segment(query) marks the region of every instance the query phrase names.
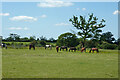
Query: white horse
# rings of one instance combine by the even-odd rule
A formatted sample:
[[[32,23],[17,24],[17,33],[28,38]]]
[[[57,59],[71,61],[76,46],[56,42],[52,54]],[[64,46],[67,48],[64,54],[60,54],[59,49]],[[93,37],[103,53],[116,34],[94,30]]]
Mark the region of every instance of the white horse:
[[[2,43],[1,48],[5,47],[7,50],[7,45],[4,43]]]
[[[45,49],[48,48],[52,49],[52,46],[50,45],[45,45]]]

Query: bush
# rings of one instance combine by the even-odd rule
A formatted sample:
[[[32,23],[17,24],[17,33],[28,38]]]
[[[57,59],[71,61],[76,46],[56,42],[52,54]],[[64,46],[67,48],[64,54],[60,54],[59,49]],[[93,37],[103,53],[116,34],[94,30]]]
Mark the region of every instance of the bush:
[[[46,45],[46,41],[41,40],[41,41],[38,42],[42,45],[41,46],[45,47],[44,46]],[[39,44],[39,46],[40,46],[40,45]]]
[[[87,42],[86,40],[85,47],[90,48],[97,47],[99,43],[97,42],[99,41],[88,40]]]
[[[10,43],[6,43],[6,45],[10,45]]]
[[[81,48],[82,48],[80,44],[76,46],[77,50],[81,50]]]
[[[120,50],[120,43],[118,46],[118,50]]]
[[[105,49],[116,49],[117,47],[117,45],[116,44],[112,44],[105,42],[100,45],[99,46],[100,48]]]

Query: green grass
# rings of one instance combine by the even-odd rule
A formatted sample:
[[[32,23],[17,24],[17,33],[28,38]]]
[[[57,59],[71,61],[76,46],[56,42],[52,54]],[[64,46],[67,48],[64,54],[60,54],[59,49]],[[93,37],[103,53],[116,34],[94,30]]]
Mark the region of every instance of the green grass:
[[[31,42],[4,42],[3,40],[3,43],[11,43],[9,44],[14,43],[22,43],[29,44]]]
[[[32,42],[4,42],[3,40],[3,43],[10,43],[8,44],[17,43],[21,43],[26,44],[30,44]],[[46,44],[50,44],[55,46],[56,44],[56,42],[51,43],[53,42],[46,42]]]
[[[100,50],[100,52],[99,54],[95,53],[82,53],[79,51],[74,52],[62,51],[57,53],[54,47],[52,50],[46,50],[43,48],[38,48],[34,51],[35,50],[21,49],[7,49],[9,50],[3,49],[2,52],[3,50],[2,57],[2,77],[5,78],[117,78],[118,76],[118,51],[116,50]]]

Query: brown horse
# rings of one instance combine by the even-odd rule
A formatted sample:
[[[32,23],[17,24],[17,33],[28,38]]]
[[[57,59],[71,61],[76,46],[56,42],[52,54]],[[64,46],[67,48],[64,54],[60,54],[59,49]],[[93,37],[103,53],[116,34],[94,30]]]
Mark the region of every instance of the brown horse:
[[[29,46],[29,50],[31,50],[32,47],[35,51],[35,45],[34,44],[30,44]]]
[[[70,47],[69,51],[69,53],[71,49],[73,51],[74,49],[74,51],[78,50],[74,47]]]
[[[82,49],[81,47],[81,52],[85,51],[86,53],[86,48],[84,46]]]
[[[90,54],[92,50],[93,52],[94,54],[94,51],[97,51],[97,54],[99,52],[98,48],[91,48],[89,52]]]
[[[65,48],[67,52],[67,46],[61,46],[60,48],[60,52],[62,48],[63,52]]]
[[[56,46],[57,53],[59,50],[59,46]]]

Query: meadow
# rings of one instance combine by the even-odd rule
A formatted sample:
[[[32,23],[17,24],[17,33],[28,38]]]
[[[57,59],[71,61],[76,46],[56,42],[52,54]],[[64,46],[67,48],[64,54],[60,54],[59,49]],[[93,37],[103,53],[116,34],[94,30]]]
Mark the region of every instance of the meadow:
[[[85,52],[81,53],[80,51],[73,52],[65,51],[60,51],[57,53],[55,49],[55,47],[51,50],[47,49],[46,51],[43,47],[39,48],[36,48],[36,50],[20,49],[2,49],[2,78],[118,78],[118,50],[105,50],[101,49],[99,53],[88,53],[88,50],[85,54]]]

